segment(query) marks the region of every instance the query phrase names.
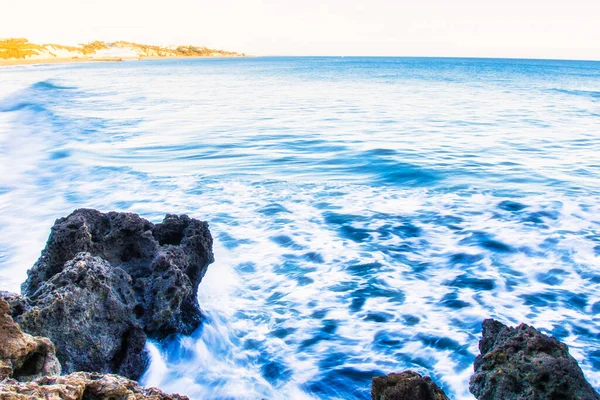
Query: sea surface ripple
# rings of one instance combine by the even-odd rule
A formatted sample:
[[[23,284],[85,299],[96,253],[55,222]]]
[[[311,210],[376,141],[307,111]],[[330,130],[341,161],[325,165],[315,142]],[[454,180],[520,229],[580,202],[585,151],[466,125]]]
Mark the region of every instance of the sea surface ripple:
[[[591,384],[600,389],[600,62],[468,59],[374,58],[272,58],[175,60],[8,67],[0,71],[0,289],[17,290],[28,269],[38,257],[54,220],[80,207],[136,212],[158,223],[166,213],[185,213],[211,222],[216,258],[200,287],[199,299],[206,316],[205,324],[192,335],[149,345],[153,361],[142,382],[198,399],[368,399],[371,376],[410,368],[429,375],[454,399],[472,399],[467,389],[483,318],[492,317],[510,324],[529,323],[567,343]]]

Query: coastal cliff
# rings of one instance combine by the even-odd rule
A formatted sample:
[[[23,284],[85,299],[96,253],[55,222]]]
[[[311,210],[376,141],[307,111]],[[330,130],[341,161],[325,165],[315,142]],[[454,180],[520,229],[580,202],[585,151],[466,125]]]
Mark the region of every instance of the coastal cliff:
[[[246,55],[235,52],[213,49],[202,46],[183,45],[166,47],[136,43],[124,41],[110,42],[96,41],[76,46],[71,46],[56,44],[34,44],[23,38],[8,38],[0,41],[0,62],[10,63],[56,61],[107,61],[134,60],[146,58],[217,57],[242,57]]]

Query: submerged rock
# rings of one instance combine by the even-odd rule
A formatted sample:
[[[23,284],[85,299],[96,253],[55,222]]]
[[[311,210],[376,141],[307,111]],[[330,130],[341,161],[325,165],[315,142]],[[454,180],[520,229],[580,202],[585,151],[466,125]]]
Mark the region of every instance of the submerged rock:
[[[46,399],[47,400],[111,400],[121,399],[134,400],[188,400],[188,397],[176,394],[168,395],[158,389],[141,387],[138,383],[116,375],[105,375],[93,373],[77,372],[64,376],[43,377],[33,381],[24,383],[9,379],[0,383],[0,398],[7,400]]]
[[[598,400],[600,396],[586,380],[576,360],[569,354],[567,346],[553,337],[547,336],[530,326],[523,324],[513,328],[491,319],[483,321],[483,336],[479,343],[480,354],[475,361],[474,368],[475,374],[471,377],[469,389],[476,398],[482,400],[513,400],[522,399],[553,400],[557,399],[566,400]]]
[[[50,338],[57,346],[57,355],[66,373],[78,371],[118,373],[132,379],[140,378],[148,363],[148,355],[144,349],[146,338],[161,339],[173,333],[189,334],[200,325],[201,313],[197,298],[197,290],[209,264],[213,262],[212,240],[207,223],[185,216],[167,215],[163,222],[155,225],[135,214],[111,212],[106,214],[91,209],[78,209],[67,217],[56,221],[40,258],[28,272],[28,278],[22,286],[23,295],[1,294],[10,304],[11,313],[23,330],[32,334]]]
[[[0,381],[8,378],[12,378],[24,381],[32,380],[47,375],[59,375],[61,372],[61,366],[55,354],[55,347],[49,339],[42,337],[34,337],[28,334],[24,334],[8,313],[10,309],[9,303],[0,297]]]
[[[386,376],[379,376],[372,379],[371,395],[373,400],[448,400],[448,398],[442,389],[438,386],[428,377],[424,377],[413,371],[408,370],[401,373],[392,373]]]

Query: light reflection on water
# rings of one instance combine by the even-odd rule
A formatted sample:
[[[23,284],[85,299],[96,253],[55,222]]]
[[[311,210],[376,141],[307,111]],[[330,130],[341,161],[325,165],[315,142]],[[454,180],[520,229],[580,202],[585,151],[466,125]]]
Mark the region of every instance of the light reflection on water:
[[[0,287],[15,291],[41,250],[54,220],[78,207],[131,211],[158,222],[165,213],[185,213],[211,222],[216,258],[200,288],[200,301],[208,319],[196,334],[150,345],[154,360],[143,382],[199,398],[368,398],[371,375],[411,368],[430,375],[455,399],[470,399],[467,387],[483,318],[492,316],[512,325],[524,321],[551,333],[567,343],[593,385],[600,389],[600,295],[599,172],[600,62],[419,59],[260,58],[221,60],[180,60],[14,67],[0,70]]]

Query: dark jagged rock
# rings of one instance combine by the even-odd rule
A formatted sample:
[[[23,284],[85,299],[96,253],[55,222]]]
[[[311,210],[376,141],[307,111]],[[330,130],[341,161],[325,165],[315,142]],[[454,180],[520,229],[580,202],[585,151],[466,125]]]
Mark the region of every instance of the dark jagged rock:
[[[61,366],[55,354],[54,344],[47,337],[34,337],[23,332],[9,314],[11,308],[22,304],[26,299],[22,296],[2,293],[7,300],[0,297],[0,399],[13,400],[39,399],[74,400],[111,400],[120,399],[141,400],[145,399],[160,400],[187,400],[187,397],[178,395],[168,395],[155,388],[143,388],[135,382],[119,376],[80,372],[60,377]],[[80,264],[86,262],[96,262],[91,256],[78,257],[59,274],[51,279],[45,286],[57,283],[57,276],[73,273],[80,274],[74,279],[89,280],[83,285],[98,284],[105,286],[106,271],[102,271],[103,265],[89,269]],[[65,286],[58,287],[55,289],[70,298],[69,285],[74,284],[70,282]],[[74,305],[65,303],[67,315]],[[99,273],[99,279],[88,275],[93,273]],[[106,303],[112,303],[115,299],[109,299]],[[78,320],[73,324],[86,322]],[[65,330],[65,335],[70,336],[69,332]],[[97,335],[104,335],[100,330]],[[78,341],[74,336],[71,340]],[[55,299],[60,299],[60,293]],[[79,267],[79,271],[72,270]]]
[[[491,319],[483,321],[483,336],[479,343],[480,354],[475,361],[474,368],[475,374],[471,377],[469,389],[478,400],[515,400],[519,399],[554,400],[599,400],[600,396],[586,380],[576,360],[569,354],[567,346],[553,337],[544,335],[531,326],[523,324],[513,328]]]
[[[22,286],[22,295],[1,294],[9,302],[12,315],[26,332],[50,338],[58,348],[57,354],[66,372],[85,371],[91,372],[118,373],[132,379],[140,378],[149,361],[144,348],[146,337],[161,339],[173,333],[189,334],[200,325],[201,317],[197,296],[198,286],[213,259],[212,240],[207,223],[185,216],[167,215],[163,222],[155,225],[135,214],[111,212],[106,214],[91,209],[79,209],[68,216],[57,220],[40,258],[28,273],[28,278]]]
[[[42,377],[31,382],[23,383],[9,379],[0,383],[0,398],[7,400],[43,399],[50,400],[114,400],[118,399],[137,400],[189,400],[188,397],[176,394],[168,395],[158,389],[141,387],[138,383],[116,375],[105,375],[94,373],[77,372],[64,376]]]
[[[214,262],[212,251],[212,240],[207,223],[193,219],[187,216],[167,215],[163,222],[155,225],[135,214],[111,212],[106,214],[90,209],[79,209],[67,217],[58,219],[52,228],[48,242],[40,258],[28,273],[28,278],[22,286],[22,294],[35,301],[42,284],[62,270],[66,262],[74,258],[79,252],[86,252],[106,260],[111,266],[121,268],[132,277],[132,284],[139,302],[136,306],[135,311],[146,331],[152,338],[162,338],[173,332],[190,333],[200,324],[200,312],[197,299],[197,288],[210,263]]]
[[[31,305],[28,298],[24,296],[17,294],[4,291],[0,291],[0,297],[4,299],[9,305],[9,310],[8,314],[14,317],[18,317],[19,316],[31,308]]]
[[[35,299],[29,302],[34,305],[18,316],[18,321],[22,329],[31,334],[49,337],[57,347],[57,355],[65,371],[72,372],[80,370],[107,373],[113,372],[128,377],[139,377],[148,365],[148,356],[144,349],[146,336],[132,309],[137,302],[131,283],[131,277],[121,268],[113,267],[106,261],[98,257],[94,257],[87,253],[78,253],[73,259],[65,263],[64,268],[39,287]]]
[[[51,341],[43,337],[34,337],[28,334],[24,334],[19,327],[9,315],[10,307],[7,301],[1,298],[0,299],[0,381],[10,377],[22,381],[29,381],[47,375],[59,375],[61,371],[61,367],[55,355],[55,348]]]
[[[386,376],[373,377],[372,382],[371,396],[373,400],[449,400],[443,390],[439,387],[428,377],[423,377],[419,374],[413,371],[408,370],[401,373],[392,373]]]

